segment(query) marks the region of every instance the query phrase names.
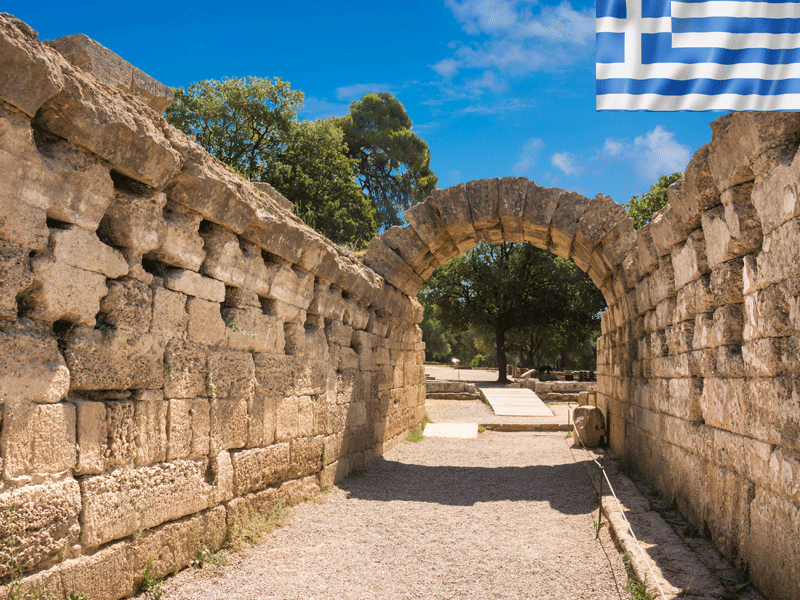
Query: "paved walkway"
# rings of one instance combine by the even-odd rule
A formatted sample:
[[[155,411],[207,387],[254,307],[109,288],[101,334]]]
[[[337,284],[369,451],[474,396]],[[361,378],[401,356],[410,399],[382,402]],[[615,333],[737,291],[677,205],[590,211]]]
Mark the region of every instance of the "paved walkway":
[[[525,388],[513,388],[479,387],[480,392],[490,405],[496,416],[530,417],[551,417],[555,415],[532,390]]]
[[[624,600],[626,577],[622,559],[603,526],[599,540],[595,538],[596,499],[580,457],[575,458],[563,433],[502,433],[486,431],[476,439],[426,438],[415,444],[400,444],[385,456],[369,463],[361,477],[346,479],[319,504],[310,502],[294,508],[288,525],[267,536],[263,543],[223,568],[188,569],[168,581],[163,600],[326,599],[538,599]]]

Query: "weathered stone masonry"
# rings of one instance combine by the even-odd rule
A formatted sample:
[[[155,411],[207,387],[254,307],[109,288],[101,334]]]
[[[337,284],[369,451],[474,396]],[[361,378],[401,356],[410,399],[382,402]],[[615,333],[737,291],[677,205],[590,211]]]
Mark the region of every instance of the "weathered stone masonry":
[[[150,556],[161,574],[190,563],[200,541],[217,544],[236,515],[266,507],[277,494],[292,503],[383,451],[423,417],[424,386],[417,291],[437,266],[480,242],[527,241],[574,261],[590,275],[609,303],[598,348],[598,403],[606,414],[611,448],[627,456],[734,562],[746,562],[755,584],[773,598],[793,598],[800,587],[800,211],[798,198],[800,114],[734,114],[715,121],[712,140],[693,157],[682,180],[670,188],[671,204],[637,233],[621,207],[602,194],[593,199],[516,178],[477,181],[440,191],[405,213],[410,226],[392,228],[372,241],[362,262],[352,258],[288,214],[277,192],[259,193],[160,118],[163,108],[157,85],[121,62],[103,78],[78,44],[54,43],[77,69],[20,22],[6,15],[0,18],[0,361],[2,511],[15,518],[31,582],[49,581],[57,599],[76,591],[101,600],[132,592]]]

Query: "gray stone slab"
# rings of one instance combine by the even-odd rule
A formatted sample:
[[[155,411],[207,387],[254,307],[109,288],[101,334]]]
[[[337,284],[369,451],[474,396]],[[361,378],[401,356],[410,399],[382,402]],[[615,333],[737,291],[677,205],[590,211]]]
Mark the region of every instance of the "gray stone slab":
[[[497,416],[527,416],[550,417],[554,416],[552,412],[532,390],[524,388],[481,388],[479,390],[489,403]]]

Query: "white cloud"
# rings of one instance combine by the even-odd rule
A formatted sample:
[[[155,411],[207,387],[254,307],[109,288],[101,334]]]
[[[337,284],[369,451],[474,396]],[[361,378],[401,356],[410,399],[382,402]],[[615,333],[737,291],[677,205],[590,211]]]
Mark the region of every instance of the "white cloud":
[[[642,136],[636,137],[634,141],[635,159],[636,168],[640,175],[649,180],[656,180],[661,174],[670,174],[674,172],[682,172],[690,159],[691,155],[690,148],[676,141],[674,133],[667,130],[659,124],[655,129]]]
[[[567,175],[572,175],[576,176],[583,170],[576,164],[575,159],[570,153],[566,152],[554,153],[551,159],[551,164],[559,169]]]
[[[544,148],[544,142],[538,138],[531,138],[524,143],[518,162],[513,166],[513,171],[518,174],[523,174],[528,172],[536,165],[540,151]]]
[[[481,94],[484,90],[488,90],[496,94],[504,93],[508,87],[505,81],[499,77],[492,71],[484,71],[480,77],[466,83],[467,88],[474,94]]]
[[[609,137],[605,141],[602,151],[603,156],[612,158],[621,157],[626,149],[626,144],[624,140],[619,140]]]
[[[377,83],[368,83],[366,84],[355,84],[336,88],[336,95],[339,100],[358,100],[365,94],[369,93],[388,92],[393,93],[390,88],[389,84]]]
[[[460,68],[492,68],[517,74],[523,74],[542,69],[555,69],[575,62],[592,52],[595,33],[595,12],[589,8],[577,10],[566,0],[555,6],[542,5],[536,0],[446,0],[446,5],[461,24],[465,32],[472,36],[488,36],[490,40],[468,44],[457,44],[453,58],[441,60],[432,67],[443,77],[452,78]],[[534,6],[538,12],[534,15]]]

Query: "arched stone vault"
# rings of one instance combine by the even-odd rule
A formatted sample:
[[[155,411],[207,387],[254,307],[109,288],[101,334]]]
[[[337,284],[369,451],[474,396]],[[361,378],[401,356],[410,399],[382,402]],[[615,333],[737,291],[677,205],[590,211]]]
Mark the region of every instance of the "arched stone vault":
[[[363,261],[391,284],[410,296],[415,296],[423,282],[439,267],[458,254],[474,248],[480,242],[493,243],[529,241],[538,248],[546,249],[563,258],[572,258],[581,269],[587,272],[604,295],[609,306],[616,303],[613,278],[618,273],[624,258],[633,249],[635,238],[633,223],[624,208],[605,195],[599,194],[593,199],[565,190],[543,187],[521,176],[473,181],[446,189],[438,189],[424,202],[405,211],[408,227],[391,227],[381,236],[372,240]]]

